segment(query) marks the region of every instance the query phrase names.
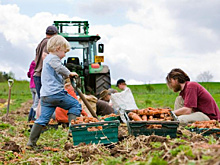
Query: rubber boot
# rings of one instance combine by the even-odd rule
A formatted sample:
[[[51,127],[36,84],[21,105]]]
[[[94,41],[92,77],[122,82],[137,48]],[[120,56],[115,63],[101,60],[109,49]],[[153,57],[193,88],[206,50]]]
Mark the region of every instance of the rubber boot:
[[[68,114],[68,120],[70,124],[71,122],[71,120],[75,120],[77,116],[73,114]]]
[[[28,143],[27,142],[27,147],[31,148],[37,145],[36,144],[36,143],[40,136],[43,126],[42,126],[38,124],[34,123],[33,127],[32,127]]]

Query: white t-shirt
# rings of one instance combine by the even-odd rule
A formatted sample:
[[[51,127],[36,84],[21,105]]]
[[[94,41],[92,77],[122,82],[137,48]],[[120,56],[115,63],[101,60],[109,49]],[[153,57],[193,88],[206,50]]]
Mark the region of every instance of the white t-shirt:
[[[126,87],[122,92],[111,94],[111,98],[110,102],[112,103],[114,109],[117,110],[122,109],[127,110],[138,109],[137,105],[136,104],[132,93],[130,89],[131,88]]]

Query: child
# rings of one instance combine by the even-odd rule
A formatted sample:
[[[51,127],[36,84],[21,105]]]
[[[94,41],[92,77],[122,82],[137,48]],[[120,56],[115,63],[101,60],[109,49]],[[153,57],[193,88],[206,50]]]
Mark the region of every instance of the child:
[[[35,65],[36,65],[34,60],[33,60],[30,65],[29,70],[27,74],[27,75],[30,79],[30,88],[32,96],[33,102],[33,104],[29,112],[28,118],[28,122],[33,121],[31,120],[35,120],[36,111],[39,100],[39,98],[38,98],[36,90],[33,76],[34,72]]]
[[[75,120],[77,116],[80,116],[81,110],[81,104],[74,98],[67,93],[64,88],[63,78],[78,76],[76,72],[70,72],[66,67],[62,65],[61,60],[70,49],[70,46],[67,40],[63,37],[59,35],[56,35],[48,40],[47,47],[49,53],[46,57],[43,62],[43,67],[41,76],[41,80],[42,86],[40,91],[41,101],[41,114],[39,118],[35,122],[31,130],[29,140],[27,144],[27,148],[30,148],[36,146],[36,143],[40,136],[43,126],[47,125],[50,119],[56,108],[56,107],[60,107],[64,109],[68,110],[68,120],[70,123],[72,119]]]

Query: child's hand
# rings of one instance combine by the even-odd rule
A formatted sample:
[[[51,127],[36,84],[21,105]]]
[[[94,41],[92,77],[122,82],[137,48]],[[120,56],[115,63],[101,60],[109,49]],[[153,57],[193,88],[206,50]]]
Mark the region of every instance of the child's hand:
[[[70,77],[78,77],[78,74],[75,72],[70,72],[69,78]]]

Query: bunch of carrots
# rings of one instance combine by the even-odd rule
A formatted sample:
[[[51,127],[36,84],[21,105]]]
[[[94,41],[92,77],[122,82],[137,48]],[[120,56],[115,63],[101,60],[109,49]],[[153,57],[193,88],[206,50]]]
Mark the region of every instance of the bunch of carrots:
[[[132,111],[128,113],[129,118],[134,121],[170,121],[174,118],[171,115],[170,111],[171,111],[170,109],[156,108],[148,107],[148,108],[137,110],[132,110]]]
[[[116,117],[120,116],[113,113],[111,113],[111,114],[100,117],[100,119],[105,119],[111,117]]]
[[[58,124],[56,120],[52,119],[50,119],[49,124],[49,125]]]
[[[197,121],[191,124],[188,124],[188,127],[195,128],[195,127],[198,128],[207,128],[211,129],[216,128],[220,129],[220,123],[218,121],[214,120],[210,120],[208,121]]]
[[[76,120],[71,120],[71,125],[77,124],[81,124],[90,123],[100,122],[97,118],[85,116],[80,116],[82,117],[77,117]],[[87,131],[96,131],[104,129],[101,127],[103,126],[99,126],[95,127],[89,127],[88,126]],[[103,120],[102,120],[100,121],[105,121]]]
[[[78,124],[89,123],[100,122],[97,118],[85,116],[79,116],[81,117],[76,117],[76,120],[73,120],[71,121],[71,125]]]

